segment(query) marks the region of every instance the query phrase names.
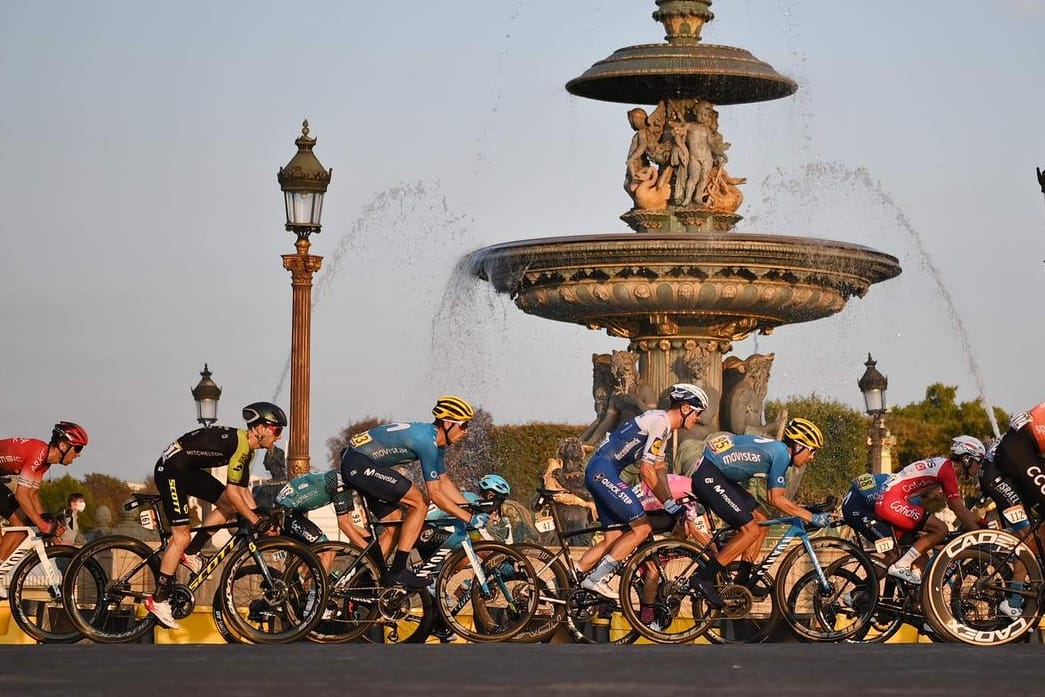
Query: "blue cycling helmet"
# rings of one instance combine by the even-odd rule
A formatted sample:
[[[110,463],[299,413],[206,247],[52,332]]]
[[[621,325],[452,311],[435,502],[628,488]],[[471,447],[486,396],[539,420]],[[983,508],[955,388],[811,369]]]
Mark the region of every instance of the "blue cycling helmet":
[[[511,492],[509,483],[502,477],[496,474],[489,474],[482,477],[479,481],[479,486],[482,491],[491,491],[498,495],[508,497]]]

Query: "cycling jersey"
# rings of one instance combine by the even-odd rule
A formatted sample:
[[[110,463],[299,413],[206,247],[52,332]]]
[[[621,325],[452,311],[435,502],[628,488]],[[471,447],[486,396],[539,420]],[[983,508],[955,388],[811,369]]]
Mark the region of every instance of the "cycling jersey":
[[[420,461],[423,476],[426,481],[434,481],[446,472],[444,458],[446,449],[436,445],[436,427],[434,423],[395,423],[380,425],[352,437],[347,448],[364,456],[377,465],[387,467],[416,460]]]
[[[671,497],[677,501],[684,500],[692,496],[692,478],[682,475],[668,474],[667,478]],[[659,511],[664,509],[664,505],[645,482],[640,481],[632,487],[640,499],[641,503],[645,511]],[[691,522],[696,522],[701,516],[698,505],[691,497],[685,504],[686,516]]]
[[[666,442],[672,430],[667,412],[663,410],[649,410],[625,422],[606,437],[589,461],[585,470],[585,485],[592,494],[599,520],[603,526],[620,523],[630,523],[645,516],[639,496],[624,482],[621,473],[628,466],[640,461],[652,464],[662,458]]]
[[[347,514],[351,509],[351,492],[344,488],[339,471],[330,470],[322,473],[309,473],[296,477],[281,489],[275,498],[278,504],[296,512],[307,512],[333,503],[336,515]]]
[[[1017,431],[1023,429],[1027,430],[1032,436],[1037,444],[1039,453],[1045,453],[1045,401],[1033,407],[1028,411],[1013,415],[1010,421],[1010,429]]]
[[[944,457],[935,457],[912,463],[890,477],[883,487],[880,498],[875,505],[875,515],[897,528],[908,531],[921,529],[928,517],[924,508],[912,499],[938,486],[942,489],[945,497],[950,501],[961,497],[956,472],[952,461]]]
[[[851,480],[850,489],[843,499],[841,507],[842,516],[848,525],[871,542],[892,535],[888,525],[877,519],[875,512],[875,507],[886,482],[890,479],[891,474],[863,474]]]
[[[161,456],[160,462],[165,468],[177,471],[208,469],[227,465],[227,483],[245,487],[249,486],[249,468],[254,452],[248,445],[247,430],[221,426],[214,426],[195,430],[183,435],[168,446]]]
[[[706,443],[702,458],[696,465],[694,476],[709,462],[715,466],[731,481],[739,483],[744,482],[759,474],[766,475],[767,489],[787,488],[787,471],[791,464],[791,455],[783,442],[763,437],[750,435],[719,434],[713,437]]]
[[[17,475],[16,481],[18,485],[35,489],[39,489],[43,478],[51,465],[46,461],[49,449],[48,443],[37,439],[23,438],[0,439],[0,472],[7,475]]]
[[[189,525],[188,497],[193,496],[213,504],[218,502],[226,486],[204,470],[222,466],[227,466],[227,483],[236,486],[247,487],[249,483],[249,468],[254,452],[250,447],[246,430],[220,426],[201,428],[185,434],[169,445],[155,465],[154,476],[159,491],[163,498],[164,510],[171,526]]]
[[[851,480],[850,492],[863,498],[865,502],[873,508],[880,499],[885,483],[890,479],[892,475],[887,473],[873,474],[862,474]]]

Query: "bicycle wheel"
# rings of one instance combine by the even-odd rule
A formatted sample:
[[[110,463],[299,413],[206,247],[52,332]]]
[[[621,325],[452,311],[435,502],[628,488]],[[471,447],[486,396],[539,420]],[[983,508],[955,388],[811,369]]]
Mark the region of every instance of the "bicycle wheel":
[[[688,581],[708,560],[701,547],[689,542],[680,540],[662,540],[640,548],[626,564],[621,574],[620,586],[621,604],[624,616],[634,629],[644,637],[656,643],[681,643],[693,641],[705,633],[716,615],[700,595],[690,590]],[[643,622],[642,605],[652,606],[654,618],[649,622]]]
[[[375,581],[381,576],[377,563],[369,558],[356,564],[363,550],[347,542],[329,541],[311,547],[323,562],[325,555],[331,555],[331,564],[328,574],[329,595],[323,619],[309,635],[309,639],[321,643],[340,643],[351,640],[369,643],[423,643],[431,633],[436,614],[434,599],[428,589],[413,591],[380,588]],[[339,579],[347,573],[355,574],[340,590],[337,585]]]
[[[727,603],[727,607],[712,620],[704,636],[713,644],[746,643],[762,643],[768,640],[781,620],[782,615],[772,589],[775,584],[773,577],[768,575],[759,583],[764,583],[766,587],[762,593],[756,594],[750,589],[733,584],[728,584],[719,588],[720,594]],[[732,578],[739,562],[734,562],[727,570]]]
[[[53,545],[46,548],[46,563],[38,557],[37,552],[31,552],[11,574],[9,586],[9,602],[13,618],[24,633],[41,643],[73,643],[83,638],[83,634],[74,627],[65,612],[61,594],[61,579],[72,557],[79,551],[76,547],[65,545]],[[104,576],[95,565],[93,578],[99,594],[104,586]]]
[[[1038,626],[1043,610],[1040,600],[1043,580],[1041,566],[1034,553],[1010,534],[992,530],[967,532],[948,543],[933,559],[922,588],[922,604],[925,617],[930,626],[945,638],[980,646],[997,646],[1017,641]],[[1015,619],[998,613],[998,606],[1012,591],[1011,583],[1018,565],[1024,568],[1024,589],[1031,592],[1032,597],[1024,597],[1023,614]]]
[[[577,587],[566,587],[566,627],[571,637],[578,643],[598,644],[602,643],[622,645],[634,644],[641,636],[632,626],[625,617],[618,602],[606,598],[596,593]]]
[[[538,582],[539,601],[533,620],[518,634],[510,640],[514,643],[545,643],[551,640],[554,634],[565,621],[566,613],[566,605],[563,599],[569,588],[569,578],[568,573],[561,560],[550,550],[537,544],[529,543],[516,543],[511,546],[523,553],[533,566]]]
[[[818,537],[809,540],[809,544],[818,564],[814,565],[806,546],[802,544],[792,549],[780,564],[775,589],[778,603],[786,621],[800,638],[816,642],[831,642],[842,641],[859,633],[871,622],[878,595],[878,580],[873,563],[860,548],[844,539],[831,537]],[[859,605],[854,602],[856,595],[863,599]]]
[[[253,550],[246,546],[239,546],[229,559],[221,575],[219,604],[231,633],[253,643],[267,644],[291,642],[303,637],[319,623],[322,617],[327,591],[326,574],[316,555],[306,546],[289,538],[267,538],[253,542]]]
[[[146,611],[141,604],[144,598],[155,590],[159,566],[159,553],[143,542],[128,536],[108,536],[85,545],[70,561],[64,575],[62,587],[63,602],[66,613],[73,626],[87,638],[100,643],[122,643],[134,641],[152,631],[156,623],[155,617]]]
[[[525,555],[506,545],[494,542],[471,542],[471,551],[487,582],[484,590],[469,555],[469,543],[466,539],[465,547],[452,553],[441,568],[436,581],[436,598],[439,611],[444,621],[452,631],[467,640],[477,642],[505,641],[520,633],[534,617],[539,599],[539,582],[533,569]]]
[[[911,605],[913,600],[908,594],[905,585],[890,576],[886,575],[880,581],[880,589],[871,619],[864,629],[845,639],[846,643],[884,643],[896,634],[908,618],[913,616]],[[853,606],[860,607],[871,599],[862,593],[853,595]]]

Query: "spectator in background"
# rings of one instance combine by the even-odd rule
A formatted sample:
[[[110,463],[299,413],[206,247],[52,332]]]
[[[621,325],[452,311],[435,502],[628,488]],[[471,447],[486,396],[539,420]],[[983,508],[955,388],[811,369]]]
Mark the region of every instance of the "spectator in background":
[[[80,546],[85,542],[78,518],[87,506],[83,494],[77,492],[69,495],[66,506],[61,515],[61,519],[65,526],[65,530],[58,539],[59,544],[75,545]]]

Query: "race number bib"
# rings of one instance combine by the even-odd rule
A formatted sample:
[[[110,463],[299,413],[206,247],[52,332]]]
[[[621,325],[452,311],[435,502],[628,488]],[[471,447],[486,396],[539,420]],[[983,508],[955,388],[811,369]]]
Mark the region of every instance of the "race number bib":
[[[373,440],[369,432],[364,432],[352,436],[349,443],[352,448],[356,448],[371,442]]]
[[[885,553],[894,549],[895,543],[894,539],[890,537],[884,537],[886,538],[881,538],[875,541],[875,548],[877,553]]]
[[[873,475],[865,473],[858,476],[856,479],[857,486],[862,491],[873,489],[876,485],[876,481]]]
[[[727,450],[734,444],[730,436],[726,435],[721,435],[715,437],[708,441],[707,446],[713,453],[718,454]]]
[[[540,515],[535,518],[534,523],[535,528],[538,532],[545,533],[553,531],[555,527],[553,516],[545,514],[547,515]]]
[[[1026,511],[1022,505],[1018,505],[1007,508],[1002,512],[1005,519],[1009,523],[1014,525],[1023,522],[1027,521],[1027,516]]]

